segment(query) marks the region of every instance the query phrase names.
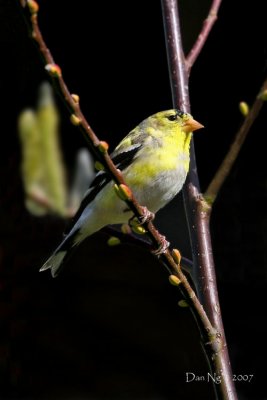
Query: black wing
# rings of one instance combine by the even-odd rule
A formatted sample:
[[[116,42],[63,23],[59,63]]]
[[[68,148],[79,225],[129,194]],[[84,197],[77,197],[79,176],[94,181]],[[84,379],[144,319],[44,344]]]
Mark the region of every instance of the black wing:
[[[87,192],[86,192],[78,210],[73,218],[70,222],[67,228],[64,233],[66,235],[70,232],[72,228],[78,220],[86,207],[94,200],[97,195],[106,185],[108,183],[112,180],[111,176],[105,171],[101,171],[96,174],[94,179],[91,183]],[[134,157],[139,150],[141,144],[132,147],[128,151],[124,151],[120,153],[116,152],[116,151],[111,154],[111,158],[116,167],[122,171],[126,169],[131,163]]]

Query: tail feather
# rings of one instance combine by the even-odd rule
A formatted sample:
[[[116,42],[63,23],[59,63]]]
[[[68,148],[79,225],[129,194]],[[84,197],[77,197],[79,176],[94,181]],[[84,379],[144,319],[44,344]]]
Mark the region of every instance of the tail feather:
[[[59,269],[62,264],[65,257],[67,253],[68,252],[63,250],[61,251],[55,252],[45,263],[40,269],[40,272],[44,271],[48,269],[51,269],[51,273],[53,277],[56,277],[59,271]]]
[[[92,234],[96,231],[103,227],[103,222],[97,218],[93,218],[91,206],[85,209],[79,219],[67,235],[48,260],[44,264],[40,269],[40,272],[45,270],[50,269],[53,277],[57,276],[74,249],[80,243],[88,236]],[[90,219],[90,224],[87,223]]]

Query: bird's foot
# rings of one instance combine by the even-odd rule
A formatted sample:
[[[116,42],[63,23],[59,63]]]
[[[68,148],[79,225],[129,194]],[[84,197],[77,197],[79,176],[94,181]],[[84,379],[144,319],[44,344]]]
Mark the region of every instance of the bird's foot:
[[[152,251],[152,254],[159,257],[162,254],[166,252],[170,244],[166,239],[165,236],[161,235],[160,236],[160,243],[158,249]]]
[[[151,212],[146,208],[148,207],[141,206],[142,213],[143,215],[139,217],[138,218],[140,224],[142,225],[146,222],[149,222],[154,220],[155,216],[155,214]]]
[[[140,206],[141,210],[143,215],[138,217],[135,216],[135,215],[130,218],[129,221],[129,225],[131,226],[142,225],[146,222],[149,222],[155,219],[155,214],[151,212],[146,208],[148,207]]]

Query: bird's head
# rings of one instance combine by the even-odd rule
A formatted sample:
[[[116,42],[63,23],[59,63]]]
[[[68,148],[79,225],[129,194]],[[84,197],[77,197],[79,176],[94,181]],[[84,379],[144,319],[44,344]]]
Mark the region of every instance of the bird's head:
[[[172,110],[162,111],[155,114],[150,117],[151,119],[150,123],[154,128],[163,131],[181,131],[185,133],[190,133],[194,131],[204,127],[204,126],[197,121],[193,119],[193,117],[188,113],[183,112],[177,109],[170,109]]]

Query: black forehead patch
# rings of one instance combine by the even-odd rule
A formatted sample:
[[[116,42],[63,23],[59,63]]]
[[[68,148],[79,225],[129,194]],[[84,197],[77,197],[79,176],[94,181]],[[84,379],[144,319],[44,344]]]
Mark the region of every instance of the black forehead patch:
[[[181,118],[186,114],[184,112],[178,109],[176,109],[176,112],[179,117]]]

